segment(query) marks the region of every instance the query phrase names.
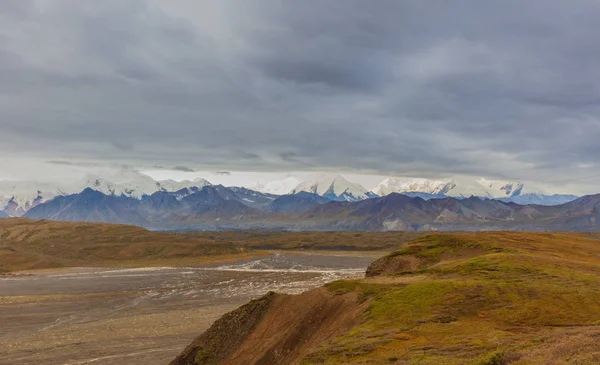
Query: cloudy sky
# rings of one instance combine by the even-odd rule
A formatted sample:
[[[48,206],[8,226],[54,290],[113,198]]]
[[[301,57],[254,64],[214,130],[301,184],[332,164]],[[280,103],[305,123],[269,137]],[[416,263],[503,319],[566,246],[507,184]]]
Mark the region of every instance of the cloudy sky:
[[[333,171],[387,175],[438,177],[469,175],[537,182],[578,193],[598,192],[600,179],[600,2],[594,0],[348,1],[309,0],[305,1],[93,0],[3,0],[0,4],[0,178],[60,175],[76,170],[115,166],[182,172],[186,170],[299,171]]]

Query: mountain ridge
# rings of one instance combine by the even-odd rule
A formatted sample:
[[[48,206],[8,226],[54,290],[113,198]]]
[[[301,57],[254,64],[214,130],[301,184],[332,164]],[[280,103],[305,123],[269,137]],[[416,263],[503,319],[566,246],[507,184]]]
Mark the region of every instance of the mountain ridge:
[[[87,187],[82,193],[59,197],[38,205],[25,214],[27,218],[75,221],[136,224],[144,227],[161,230],[219,230],[236,229],[281,230],[405,231],[504,230],[577,230],[581,231],[600,230],[600,194],[581,197],[571,202],[556,206],[524,205],[498,200],[473,197],[462,199],[450,197],[427,199],[396,193],[377,198],[371,198],[352,202],[336,200],[331,201],[317,194],[304,192],[277,197],[252,191],[244,188],[230,188],[219,185],[208,185],[201,188],[185,188],[176,192],[161,191],[139,199],[123,196],[106,195]]]
[[[476,196],[488,199],[495,199],[522,204],[559,205],[576,199],[576,195],[562,194],[549,195],[539,189],[531,189],[520,183],[481,179],[442,179],[436,180],[420,178],[386,178],[376,187],[370,191],[363,186],[350,181],[341,175],[323,175],[319,178],[298,183],[295,188],[288,191],[284,195],[273,194],[268,191],[284,191],[299,181],[293,177],[262,184],[247,186],[231,187],[251,202],[257,195],[261,197],[252,207],[263,210],[278,196],[289,195],[301,192],[316,194],[329,200],[346,201],[354,202],[387,195],[391,193],[401,193],[414,197],[418,196],[426,200],[453,197],[461,199]],[[171,180],[156,181],[149,176],[138,172],[131,172],[112,178],[105,178],[95,175],[88,175],[82,181],[76,182],[71,187],[44,183],[8,181],[0,181],[0,209],[12,216],[22,216],[29,210],[42,203],[50,201],[56,197],[74,194],[89,188],[102,192],[107,195],[131,197],[140,200],[157,192],[173,192],[201,188],[212,184],[205,179],[199,178],[179,181]],[[262,189],[267,191],[259,191],[255,189]]]

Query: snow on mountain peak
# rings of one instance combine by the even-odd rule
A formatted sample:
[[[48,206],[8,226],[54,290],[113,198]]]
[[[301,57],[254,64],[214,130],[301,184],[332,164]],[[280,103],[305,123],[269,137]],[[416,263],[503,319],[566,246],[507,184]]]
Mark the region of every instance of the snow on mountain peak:
[[[400,177],[391,177],[383,180],[372,190],[374,193],[382,196],[392,193],[420,192],[430,194],[440,194],[451,180],[435,180],[422,178]]]
[[[256,183],[250,186],[249,189],[265,193],[279,195],[284,195],[290,193],[293,189],[299,185],[300,181],[295,177],[290,176],[286,178],[279,180],[270,181],[265,183]]]
[[[124,196],[140,199],[146,195],[150,195],[158,191],[174,192],[186,188],[196,187],[200,188],[211,184],[204,179],[199,178],[192,181],[187,180],[178,182],[173,180],[156,181],[149,176],[135,171],[110,176],[106,178],[90,174],[86,175],[83,179],[68,186],[59,186],[45,183],[20,181],[0,181],[0,210],[6,210],[11,216],[20,216],[36,205],[52,199],[57,196],[78,193],[89,188],[107,195]]]
[[[81,191],[88,187],[107,195],[121,196],[122,195],[135,198],[140,199],[145,195],[149,195],[155,192],[159,189],[158,183],[149,176],[139,173],[128,173],[128,174],[112,176],[108,178],[105,178],[94,175],[87,175],[81,185],[75,189],[75,192]]]
[[[28,210],[36,205],[51,199],[58,195],[63,195],[60,187],[45,183],[39,183],[23,181],[0,181],[0,211],[5,211],[12,216],[20,216]]]
[[[484,178],[475,181],[485,188],[489,190],[492,198],[508,197],[517,196],[520,194],[524,186],[523,183],[492,180],[488,180]]]
[[[334,200],[341,200],[352,201],[363,200],[369,198],[369,192],[362,185],[350,182],[347,179],[340,175],[334,176],[325,176],[319,179],[306,181],[298,185],[291,193],[294,194],[302,191],[316,194]]]
[[[379,195],[386,195],[392,193],[423,193],[436,195],[437,194],[460,198],[468,198],[472,196],[482,197],[495,199],[512,198],[520,195],[526,191],[523,183],[511,181],[490,180],[483,178],[455,177],[451,179],[435,179],[413,178],[391,177],[383,180],[378,186],[373,189],[373,192]],[[544,194],[537,190],[536,190],[536,194]]]
[[[192,181],[186,180],[181,181],[169,180],[163,180],[157,182],[158,188],[157,190],[163,191],[172,192],[178,191],[182,189],[188,189],[192,187],[196,187],[201,188],[205,186],[209,186],[213,184],[202,178],[197,178]]]

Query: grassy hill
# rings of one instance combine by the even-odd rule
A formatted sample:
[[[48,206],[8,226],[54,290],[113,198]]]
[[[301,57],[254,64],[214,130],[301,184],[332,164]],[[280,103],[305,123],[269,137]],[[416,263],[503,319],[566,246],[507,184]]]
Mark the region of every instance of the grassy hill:
[[[271,294],[224,317],[191,345],[173,364],[298,364],[305,365],[328,364],[418,364],[517,365],[600,364],[600,241],[593,235],[584,236],[575,234],[486,232],[481,233],[433,234],[420,237],[372,264],[365,279],[333,282],[325,287],[295,297]],[[219,329],[237,328],[239,323],[245,331],[225,338],[236,346],[219,346],[224,337]],[[355,313],[353,321],[344,318],[343,313]]]
[[[71,266],[128,266],[189,265],[227,259],[226,255],[236,255],[231,258],[242,258],[265,253],[260,251],[265,249],[320,250],[392,250],[423,234],[412,232],[363,233],[353,232],[255,232],[249,231],[231,232],[198,232],[176,233],[153,232],[136,226],[96,223],[81,223],[11,218],[0,220],[0,272],[29,269]]]
[[[200,237],[193,237],[150,231],[143,228],[131,226],[94,223],[79,223],[29,220],[30,219],[0,219],[0,272],[5,271],[72,266],[139,266],[199,264],[217,260],[224,260],[256,255],[261,253],[230,242],[213,240]]]
[[[416,232],[314,232],[247,231],[218,231],[214,232],[194,232],[184,233],[185,236],[221,243],[233,243],[256,249],[289,250],[354,250],[358,251],[365,250],[378,250],[389,251],[397,248],[414,239],[423,235],[424,233]]]

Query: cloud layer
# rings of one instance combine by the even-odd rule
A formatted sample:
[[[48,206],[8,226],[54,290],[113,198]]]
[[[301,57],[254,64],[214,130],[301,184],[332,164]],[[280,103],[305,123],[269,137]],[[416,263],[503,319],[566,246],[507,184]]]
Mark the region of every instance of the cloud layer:
[[[245,170],[335,170],[423,176],[474,175],[545,182],[557,186],[576,185],[584,192],[598,191],[600,150],[600,48],[598,44],[600,3],[591,0],[473,1],[303,1],[164,1],[156,0],[52,1],[6,0],[0,4],[0,152],[3,156],[55,161],[90,161],[148,166],[178,166],[186,169]]]

